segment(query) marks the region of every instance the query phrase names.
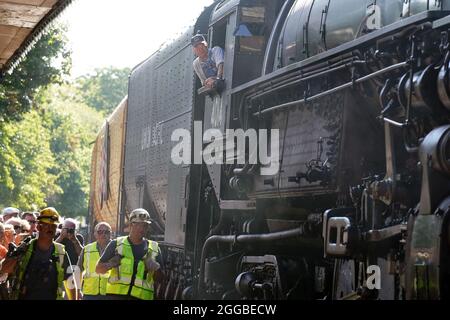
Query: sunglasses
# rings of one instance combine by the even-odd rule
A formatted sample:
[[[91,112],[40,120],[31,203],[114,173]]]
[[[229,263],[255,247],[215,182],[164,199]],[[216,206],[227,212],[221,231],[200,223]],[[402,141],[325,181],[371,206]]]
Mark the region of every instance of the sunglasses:
[[[45,219],[50,220],[55,222],[60,220],[58,219],[60,218],[53,216],[40,216],[36,219],[40,220]]]
[[[71,233],[69,234],[75,233],[75,229],[74,229],[62,228],[68,231],[66,232],[69,233]]]
[[[99,230],[98,229],[97,234],[102,235],[107,235],[111,233],[111,231],[107,230]]]
[[[23,228],[20,226],[16,226],[18,225],[14,226],[14,230],[21,229]]]
[[[47,228],[55,227],[56,230],[56,225],[52,224],[42,223],[44,222],[40,222],[39,221],[38,226],[42,227]]]

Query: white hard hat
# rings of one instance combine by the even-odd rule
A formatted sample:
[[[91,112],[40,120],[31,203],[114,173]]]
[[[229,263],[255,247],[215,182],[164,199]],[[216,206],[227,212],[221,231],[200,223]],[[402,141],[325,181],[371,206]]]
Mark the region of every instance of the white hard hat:
[[[150,215],[147,210],[146,210],[142,208],[138,208],[138,209],[133,210],[130,215],[130,222],[135,222],[139,223],[140,222],[149,224],[153,223],[151,221]]]

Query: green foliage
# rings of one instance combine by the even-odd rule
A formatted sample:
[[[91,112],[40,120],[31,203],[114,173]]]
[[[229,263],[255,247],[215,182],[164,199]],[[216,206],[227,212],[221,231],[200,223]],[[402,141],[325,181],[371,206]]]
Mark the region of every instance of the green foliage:
[[[77,79],[77,87],[79,88],[80,96],[83,102],[89,106],[101,112],[106,116],[110,114],[127,94],[128,77],[130,73],[130,69],[128,68],[121,69],[111,67],[95,70],[94,74],[83,76]]]
[[[91,143],[95,136],[95,130],[102,124],[102,117],[98,114],[92,114],[90,120],[92,127],[85,126],[81,120],[74,117],[70,114],[65,113],[63,109],[58,109],[59,102],[54,105],[48,105],[47,108],[46,118],[49,119],[49,130],[52,134],[51,147],[51,151],[57,165],[50,172],[57,177],[56,184],[61,188],[62,192],[56,193],[47,200],[48,205],[56,207],[64,216],[85,216],[87,213],[89,190],[90,168],[90,161],[92,150]],[[78,114],[87,107],[82,105],[72,104],[67,100],[65,105],[75,111],[78,110]]]
[[[80,103],[70,99],[70,95],[64,94],[77,89],[66,85],[54,85],[39,94],[39,111],[32,111],[24,115],[22,121],[13,121],[3,124],[0,130],[0,163],[0,206],[16,206],[24,210],[33,210],[47,206],[54,206],[62,215],[71,217],[86,216],[88,203],[90,171],[90,161],[92,150],[91,142],[95,139],[96,133],[103,122],[103,118],[100,113]]]
[[[40,116],[36,111],[32,111],[24,116],[23,121],[5,124],[2,129],[2,144],[4,144],[6,152],[2,152],[0,156],[2,163],[2,171],[0,177],[0,184],[2,185],[0,191],[0,203],[8,204],[10,203],[21,208],[32,209],[43,207],[46,203],[45,199],[48,194],[53,194],[62,191],[55,183],[57,177],[50,172],[57,165],[53,158],[50,147],[50,133],[45,127],[41,120]]]
[[[101,120],[99,125],[99,119],[104,117],[96,110],[90,107],[79,99],[80,94],[78,88],[72,83],[68,83],[61,85],[52,85],[39,96],[39,101],[40,105],[46,106],[51,110],[56,112],[61,115],[71,118],[76,125],[82,126],[89,135],[90,143],[94,140],[98,131],[99,131],[102,121]]]
[[[0,83],[0,122],[15,120],[20,120],[23,114],[31,110],[34,98],[40,89],[44,88],[51,83],[61,83],[64,76],[69,74],[71,65],[70,51],[66,48],[65,27],[60,25],[52,28],[39,39],[23,61],[17,67],[12,74],[4,76]]]
[[[114,108],[126,94],[126,82],[129,71],[110,68],[104,71],[100,70],[93,76],[85,76],[78,80],[76,85],[63,80],[68,73],[71,65],[70,53],[65,46],[64,29],[55,28],[41,38],[32,50],[11,75],[5,76],[0,85],[0,207],[11,206],[18,207],[22,210],[34,210],[47,206],[55,206],[63,216],[87,216],[92,144],[104,120],[104,113],[108,112],[106,105],[113,104],[108,108]],[[85,101],[92,102],[102,113],[90,107]]]
[[[9,202],[9,196],[14,188],[15,187],[13,178],[12,177],[12,171],[15,168],[20,167],[20,160],[17,156],[13,148],[12,141],[13,134],[11,128],[4,124],[0,124],[0,188],[0,203],[5,203],[7,198]]]

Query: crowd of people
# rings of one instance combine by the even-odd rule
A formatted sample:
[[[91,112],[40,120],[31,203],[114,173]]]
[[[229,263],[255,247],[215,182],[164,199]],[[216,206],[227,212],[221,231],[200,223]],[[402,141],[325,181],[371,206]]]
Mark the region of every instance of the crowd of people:
[[[9,207],[4,209],[0,217],[0,300],[55,300],[59,299],[74,300],[154,300],[154,281],[163,278],[160,248],[156,242],[146,239],[151,221],[149,213],[144,209],[136,209],[129,215],[129,235],[112,239],[112,227],[106,222],[100,222],[95,225],[93,234],[95,241],[85,245],[84,237],[78,232],[78,224],[76,220],[68,218],[61,221],[60,216],[55,208],[46,208],[38,212],[22,212],[16,208]]]

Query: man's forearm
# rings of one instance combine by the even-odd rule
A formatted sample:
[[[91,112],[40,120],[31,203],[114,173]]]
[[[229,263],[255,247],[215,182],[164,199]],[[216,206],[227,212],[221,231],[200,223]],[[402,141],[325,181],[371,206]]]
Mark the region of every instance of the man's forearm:
[[[219,64],[218,69],[217,78],[222,79],[223,79],[224,65],[224,63],[220,63],[222,64]]]
[[[17,259],[15,258],[6,258],[0,265],[0,272],[4,274],[12,274],[14,271],[17,263]]]
[[[75,249],[77,255],[79,256],[83,248],[81,244],[77,238],[75,236],[75,239],[71,241],[74,245]]]

